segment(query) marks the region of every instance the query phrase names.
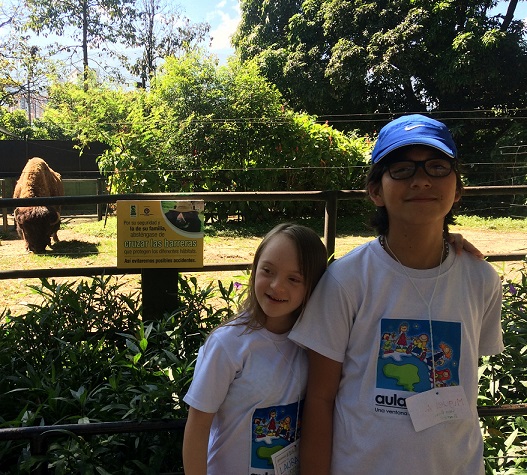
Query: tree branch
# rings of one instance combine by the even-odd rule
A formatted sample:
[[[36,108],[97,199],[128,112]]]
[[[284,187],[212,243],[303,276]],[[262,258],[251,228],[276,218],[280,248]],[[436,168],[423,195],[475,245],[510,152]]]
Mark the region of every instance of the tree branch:
[[[517,5],[518,4],[518,0],[510,0],[509,3],[506,14],[503,20],[503,22],[500,28],[500,32],[505,32],[507,30],[511,23],[514,17],[514,13]]]

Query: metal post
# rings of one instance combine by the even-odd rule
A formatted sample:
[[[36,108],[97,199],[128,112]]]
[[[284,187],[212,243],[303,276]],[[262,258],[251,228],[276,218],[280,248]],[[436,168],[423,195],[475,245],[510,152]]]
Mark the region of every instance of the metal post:
[[[330,264],[335,258],[335,243],[336,239],[337,217],[337,191],[328,191],[326,201],[325,210],[324,238]]]
[[[6,234],[8,230],[8,223],[7,208],[2,208],[3,229],[3,230]],[[4,198],[6,193],[6,189],[5,180],[3,179],[1,180],[1,198]]]
[[[38,434],[31,437],[30,442],[30,449],[31,455],[36,457],[41,456],[45,456],[47,451],[47,442],[42,434]],[[49,473],[48,470],[47,461],[43,460],[45,461],[40,462],[36,467],[31,469],[31,475],[46,475]]]
[[[178,269],[166,268],[145,268],[141,270],[141,281],[143,305],[142,314],[144,319],[153,319],[160,318],[166,313],[170,313],[177,309],[180,303],[178,293]]]
[[[104,183],[104,179],[100,178],[98,178],[96,183],[98,184],[96,186],[97,190],[96,192],[98,196],[104,194],[104,189],[103,187]],[[103,204],[101,203],[97,203],[97,217],[98,221],[101,221],[103,216]]]

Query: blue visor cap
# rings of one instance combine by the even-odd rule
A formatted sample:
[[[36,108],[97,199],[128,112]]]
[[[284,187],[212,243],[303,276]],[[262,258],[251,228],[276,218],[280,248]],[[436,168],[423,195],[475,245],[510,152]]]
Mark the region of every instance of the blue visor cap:
[[[371,159],[373,164],[377,163],[385,157],[389,153],[401,147],[413,145],[423,145],[435,148],[443,152],[451,158],[457,158],[457,149],[450,132],[446,125],[434,119],[418,114],[413,114],[400,117],[392,121],[382,128],[380,132],[375,146],[373,150]]]

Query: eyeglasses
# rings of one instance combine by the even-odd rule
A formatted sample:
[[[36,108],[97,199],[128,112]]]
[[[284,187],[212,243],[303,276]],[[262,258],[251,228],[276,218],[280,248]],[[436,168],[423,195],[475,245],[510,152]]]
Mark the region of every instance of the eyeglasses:
[[[418,168],[422,168],[429,177],[445,177],[449,175],[453,168],[453,162],[447,159],[435,158],[431,158],[423,161],[413,161],[409,160],[399,161],[389,165],[384,169],[389,173],[391,178],[395,180],[402,180],[410,178],[414,176]]]

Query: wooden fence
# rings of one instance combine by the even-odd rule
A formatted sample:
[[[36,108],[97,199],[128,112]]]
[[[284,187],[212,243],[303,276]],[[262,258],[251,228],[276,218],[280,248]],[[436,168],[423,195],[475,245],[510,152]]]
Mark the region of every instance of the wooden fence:
[[[75,196],[85,194],[101,195],[105,193],[106,184],[104,178],[84,178],[80,179],[70,178],[63,178],[62,181],[64,185],[65,193],[70,196]],[[0,179],[0,203],[4,198],[12,196],[17,179]],[[103,218],[105,210],[104,203],[83,203],[84,206],[88,205],[90,210],[94,211],[93,215],[99,220]],[[2,224],[1,229],[6,233],[8,229],[8,208],[2,208],[1,213],[1,218]],[[78,214],[80,210],[79,204],[72,203],[69,209],[63,209],[64,213]],[[83,216],[87,215],[83,211]]]

